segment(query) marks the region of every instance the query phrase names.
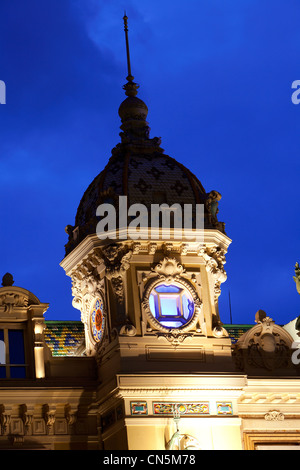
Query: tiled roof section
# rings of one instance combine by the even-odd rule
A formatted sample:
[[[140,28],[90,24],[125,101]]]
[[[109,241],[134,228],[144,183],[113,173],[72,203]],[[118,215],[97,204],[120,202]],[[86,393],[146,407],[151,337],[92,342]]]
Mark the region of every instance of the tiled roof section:
[[[73,355],[77,348],[84,339],[84,324],[80,321],[46,321],[45,336],[45,340],[52,353],[53,356],[69,356]]]
[[[256,325],[242,324],[223,324],[222,326],[226,329],[232,342],[232,344],[235,344],[242,335],[251,328]]]
[[[46,321],[45,336],[45,340],[52,353],[52,355],[57,357],[62,356],[69,356],[73,355],[77,348],[82,342],[84,339],[84,324],[80,321]],[[235,324],[224,324],[223,326],[228,332],[233,344],[235,344],[240,337],[247,331],[255,325],[247,325],[243,324],[239,325]]]

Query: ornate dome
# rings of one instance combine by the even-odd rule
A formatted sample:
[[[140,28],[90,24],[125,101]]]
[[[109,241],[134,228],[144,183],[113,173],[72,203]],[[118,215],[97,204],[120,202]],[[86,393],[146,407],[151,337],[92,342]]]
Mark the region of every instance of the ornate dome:
[[[177,203],[181,205],[192,204],[194,208],[197,204],[205,204],[205,227],[218,229],[224,233],[224,224],[217,221],[218,203],[221,196],[216,190],[207,193],[197,177],[186,167],[169,156],[164,154],[164,150],[160,147],[161,139],[156,137],[150,139],[149,134],[150,129],[146,121],[148,109],[145,103],[136,96],[138,87],[129,71],[126,84],[123,88],[127,97],[121,104],[119,108],[119,115],[121,119],[121,142],[112,150],[112,154],[106,166],[91,183],[85,192],[80,202],[75,219],[75,226],[67,226],[66,231],[69,235],[69,241],[66,246],[66,255],[88,235],[96,233],[96,226],[100,219],[96,214],[97,207],[102,203],[113,203],[117,210],[119,196],[127,196],[128,207],[136,203],[143,204],[149,209],[152,204],[160,204],[165,203],[170,206]]]
[[[66,253],[70,252],[74,247],[88,235],[96,232],[96,226],[99,220],[96,216],[96,210],[100,204],[110,202],[117,208],[119,196],[127,196],[128,206],[136,203],[143,204],[148,208],[153,204],[160,204],[165,203],[170,206],[175,203],[182,204],[205,204],[205,228],[215,228],[224,232],[224,224],[218,222],[216,216],[218,210],[212,211],[213,201],[217,202],[221,197],[217,191],[206,192],[201,183],[191,171],[173,158],[164,154],[164,150],[160,146],[160,138],[149,138],[149,127],[145,119],[147,107],[139,98],[132,97],[132,101],[127,98],[121,105],[119,111],[122,122],[121,142],[112,150],[112,154],[106,166],[95,178],[85,192],[79,204],[75,220],[75,227],[68,226],[66,230],[70,237],[69,242],[66,246]],[[75,229],[77,233],[76,242],[72,236]]]

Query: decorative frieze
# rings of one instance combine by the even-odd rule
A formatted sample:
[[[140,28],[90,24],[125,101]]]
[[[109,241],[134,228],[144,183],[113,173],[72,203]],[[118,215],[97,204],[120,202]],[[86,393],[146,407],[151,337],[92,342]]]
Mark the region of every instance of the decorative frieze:
[[[215,402],[211,401],[195,402],[167,402],[151,401],[151,409],[148,409],[148,401],[130,401],[130,414],[133,416],[148,416],[152,414],[154,416],[200,416],[204,415],[219,416],[224,416],[233,415],[233,406],[232,402],[224,401],[219,401]]]
[[[174,409],[176,409],[180,415],[203,415],[210,414],[209,402],[193,403],[182,403],[178,404],[174,403],[158,402],[153,402],[153,415],[174,415]]]

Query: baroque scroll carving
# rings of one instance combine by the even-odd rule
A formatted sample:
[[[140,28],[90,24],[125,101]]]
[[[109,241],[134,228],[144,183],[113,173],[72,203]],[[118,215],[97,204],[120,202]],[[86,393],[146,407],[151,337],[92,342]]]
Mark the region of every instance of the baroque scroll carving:
[[[4,312],[10,314],[16,306],[17,307],[27,307],[28,305],[28,297],[24,295],[16,293],[8,293],[10,292],[0,295],[0,307],[4,307]]]
[[[218,246],[207,247],[203,245],[199,248],[198,252],[198,256],[202,257],[205,263],[207,272],[211,274],[214,280],[214,298],[216,302],[221,292],[221,284],[226,281],[227,275],[223,265],[226,263],[226,250]]]

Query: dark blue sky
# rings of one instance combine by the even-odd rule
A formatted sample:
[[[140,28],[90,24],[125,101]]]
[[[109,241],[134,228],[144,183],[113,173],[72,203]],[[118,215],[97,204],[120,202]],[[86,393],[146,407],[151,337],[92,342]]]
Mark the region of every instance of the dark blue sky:
[[[152,137],[160,136],[166,153],[189,167],[198,177],[207,191],[215,189],[222,194],[218,219],[225,222],[227,234],[232,240],[227,256],[228,279],[222,287],[219,312],[224,323],[229,322],[228,293],[230,289],[233,323],[253,323],[255,312],[261,308],[278,323],[286,323],[300,314],[300,300],[293,279],[295,261],[300,261],[299,173],[300,107],[291,103],[292,81],[300,79],[299,51],[300,41],[300,5],[298,0],[188,0],[184,2],[176,0],[113,0],[0,0],[0,79],[6,82],[8,104],[0,106],[0,251],[0,277],[8,271],[14,275],[15,284],[31,290],[41,301],[51,303],[45,319],[80,320],[80,313],[71,306],[71,282],[59,265],[67,238],[65,226],[73,223],[79,202],[88,185],[107,163],[113,147],[120,141],[118,108],[124,97],[123,86],[126,75],[126,58],[122,17],[125,8],[129,19],[129,34],[133,75],[140,86],[139,95],[149,107],[148,119]]]

